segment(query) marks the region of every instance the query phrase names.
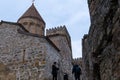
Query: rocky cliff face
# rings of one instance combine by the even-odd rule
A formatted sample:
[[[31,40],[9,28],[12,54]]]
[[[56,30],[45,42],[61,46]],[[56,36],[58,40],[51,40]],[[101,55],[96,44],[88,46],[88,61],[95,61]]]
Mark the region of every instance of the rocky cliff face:
[[[84,36],[82,44],[83,46],[83,78],[84,76],[83,80],[119,80],[120,78],[120,42],[120,6],[120,1],[118,0],[88,0],[89,7],[91,20],[91,24],[90,28],[89,33]]]

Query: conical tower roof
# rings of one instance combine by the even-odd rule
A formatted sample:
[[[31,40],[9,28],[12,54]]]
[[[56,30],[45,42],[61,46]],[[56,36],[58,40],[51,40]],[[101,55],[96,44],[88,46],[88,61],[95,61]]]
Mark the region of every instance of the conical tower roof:
[[[33,18],[37,19],[41,21],[45,24],[45,23],[41,16],[37,10],[34,5],[34,3],[33,3],[24,14],[20,17],[18,21],[23,18],[28,18],[26,17]]]

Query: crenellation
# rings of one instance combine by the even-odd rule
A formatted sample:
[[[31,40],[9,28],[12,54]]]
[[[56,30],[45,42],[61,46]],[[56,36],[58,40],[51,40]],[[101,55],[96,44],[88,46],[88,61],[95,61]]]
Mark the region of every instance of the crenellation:
[[[70,40],[70,36],[67,30],[65,25],[61,26],[60,26],[53,28],[47,29],[46,32],[46,36],[56,35],[57,34],[67,36],[68,40]]]
[[[46,35],[60,50],[60,54],[62,57],[61,64],[62,62],[61,66],[63,66],[61,70],[62,70],[64,74],[64,72],[68,73],[69,77],[70,75],[69,79],[72,79],[71,68],[72,68],[72,64],[68,62],[70,62],[71,61],[72,63],[72,55],[71,50],[72,52],[71,45],[71,41],[70,36],[67,30],[65,25],[61,26],[60,26],[53,28],[47,29],[46,31]]]
[[[69,34],[67,30],[65,25],[61,26],[60,26],[53,28],[47,29],[46,32],[46,36],[50,37],[48,36],[54,36],[58,35],[66,37],[69,47],[71,48],[71,39]]]
[[[73,60],[73,64],[78,64],[81,68],[82,66],[82,58],[74,58]]]
[[[69,76],[69,80],[73,80],[72,71],[71,73],[72,63],[71,65],[72,59],[72,54],[71,41],[70,36],[67,30],[65,25],[52,28],[46,30],[46,36],[44,35],[45,23],[40,15],[37,11],[33,3],[32,6],[20,17],[16,23],[10,22],[1,21],[0,24],[0,80],[52,80],[52,73],[51,75],[52,70],[52,66],[53,62],[57,62],[57,66],[59,67],[58,76],[58,80],[63,80],[64,73],[67,73]]]
[[[60,30],[62,32],[63,31],[64,33],[65,27],[66,26],[57,26],[59,27],[51,28],[46,30],[47,34],[47,35],[56,34],[60,34]]]

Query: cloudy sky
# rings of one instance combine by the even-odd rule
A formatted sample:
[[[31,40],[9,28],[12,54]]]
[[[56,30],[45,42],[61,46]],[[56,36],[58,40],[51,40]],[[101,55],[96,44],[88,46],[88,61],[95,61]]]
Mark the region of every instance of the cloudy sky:
[[[66,25],[66,26],[71,37],[72,45],[73,56],[74,58],[81,57],[82,55],[82,50],[81,41],[83,37],[83,35],[88,33],[89,28],[90,24],[89,14],[88,9],[87,0],[35,0],[35,5],[40,14],[46,23],[46,29],[53,28],[62,25]],[[32,0],[1,0],[0,5],[0,20],[8,21],[12,22],[16,22],[21,15],[31,6],[32,2]]]

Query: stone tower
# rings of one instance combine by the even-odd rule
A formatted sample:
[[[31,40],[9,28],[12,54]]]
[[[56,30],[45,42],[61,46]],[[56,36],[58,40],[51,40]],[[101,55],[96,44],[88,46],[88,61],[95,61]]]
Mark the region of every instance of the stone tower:
[[[71,72],[72,73],[71,71],[72,65],[70,61],[72,61],[72,54],[71,43],[71,39],[69,34],[66,28],[66,26],[61,26],[59,27],[54,28],[50,29],[47,29],[46,31],[46,35],[60,50],[60,54],[62,57],[61,61],[61,65],[59,66],[62,66],[62,71],[63,73],[67,73],[70,77],[69,76],[70,79],[69,80],[73,79],[72,78],[71,76],[72,76]]]
[[[35,7],[33,3],[26,12],[18,19],[18,23],[22,24],[27,30],[31,33],[37,34],[41,36],[44,36],[45,24],[44,20],[42,18]]]
[[[71,47],[71,39],[69,34],[65,26],[59,26],[61,27],[53,28],[48,30],[47,28],[46,32],[46,36],[49,37],[50,40],[60,49],[61,53],[62,56],[66,57],[67,56],[68,57],[67,55],[72,54],[70,53],[72,50]],[[67,59],[69,59],[73,56],[68,56],[70,57]],[[69,50],[70,52],[67,51]],[[66,54],[68,53],[69,53],[70,54]]]

